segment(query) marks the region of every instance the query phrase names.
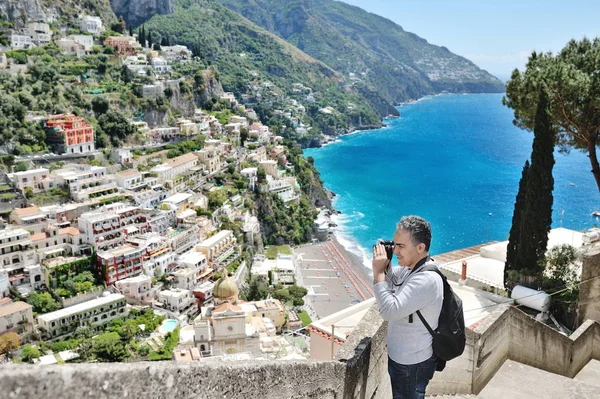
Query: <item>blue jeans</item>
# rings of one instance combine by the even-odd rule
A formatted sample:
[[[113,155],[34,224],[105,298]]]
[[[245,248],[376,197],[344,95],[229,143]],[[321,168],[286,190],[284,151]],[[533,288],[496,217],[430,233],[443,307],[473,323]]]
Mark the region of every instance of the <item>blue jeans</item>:
[[[388,357],[388,371],[391,380],[393,399],[424,399],[426,388],[433,376],[436,368],[436,362],[437,358],[434,354],[432,357],[420,363],[409,365],[403,365],[395,362]]]

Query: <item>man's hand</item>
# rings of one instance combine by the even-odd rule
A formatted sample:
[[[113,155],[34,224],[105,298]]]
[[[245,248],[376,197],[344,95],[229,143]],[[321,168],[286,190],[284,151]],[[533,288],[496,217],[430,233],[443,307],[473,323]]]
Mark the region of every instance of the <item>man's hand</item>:
[[[374,246],[373,254],[373,258],[372,265],[374,280],[373,285],[385,281],[385,272],[387,267],[390,262],[387,257],[386,251],[383,245],[378,244]]]

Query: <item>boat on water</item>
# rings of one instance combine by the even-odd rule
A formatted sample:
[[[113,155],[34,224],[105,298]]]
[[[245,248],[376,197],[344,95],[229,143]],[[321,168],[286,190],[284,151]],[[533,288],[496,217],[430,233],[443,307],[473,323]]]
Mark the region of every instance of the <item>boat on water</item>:
[[[593,211],[591,215],[596,217],[600,217],[600,211]]]

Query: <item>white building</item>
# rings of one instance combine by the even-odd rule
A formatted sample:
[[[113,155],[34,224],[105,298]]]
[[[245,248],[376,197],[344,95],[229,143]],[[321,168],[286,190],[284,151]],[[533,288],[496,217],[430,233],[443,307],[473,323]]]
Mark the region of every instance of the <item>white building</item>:
[[[130,169],[120,172],[115,175],[115,179],[118,186],[124,189],[135,190],[145,186],[145,184],[143,181],[142,173],[135,169]]]
[[[164,236],[165,241],[170,245],[173,251],[178,254],[182,254],[191,250],[199,241],[198,233],[199,229],[197,225],[192,225],[184,229],[170,229]]]
[[[67,37],[68,38],[63,38],[59,39],[56,43],[63,55],[81,57],[86,54],[85,46],[77,42],[71,38]]]
[[[268,160],[264,161],[261,161],[259,164],[265,171],[266,174],[271,176],[275,179],[278,179],[280,175],[279,172],[278,165],[277,167],[277,162],[273,160]]]
[[[295,192],[295,187],[288,182],[284,180],[276,180],[269,177],[271,176],[267,176],[268,186],[268,190],[273,193],[277,194],[282,201],[287,204],[288,203],[299,199],[299,194]]]
[[[194,269],[181,268],[171,273],[174,278],[174,284],[173,282],[174,287],[185,290],[191,290],[195,288],[198,283],[197,274]]]
[[[139,301],[151,303],[155,298],[158,292],[158,289],[152,287],[152,277],[144,275],[128,278],[116,282],[115,287],[125,296]]]
[[[19,228],[16,229],[6,228],[0,231],[0,270],[8,276],[10,286],[15,287],[23,286],[24,289],[30,288],[33,289],[38,288],[43,282],[41,267],[36,262],[36,258],[35,251],[32,244],[30,233],[26,230]]]
[[[81,326],[90,327],[96,331],[102,330],[104,325],[108,323],[113,319],[119,317],[123,317],[127,315],[126,305],[124,296],[120,294],[108,294],[95,299],[49,313],[38,316],[38,325],[43,331],[44,336],[49,339],[68,334],[74,333],[77,328]]]
[[[32,328],[34,324],[32,309],[32,306],[22,301],[3,303],[0,299],[0,335],[8,331],[12,330],[21,325],[25,327]]]
[[[152,172],[156,173],[159,183],[173,182],[180,176],[198,164],[198,158],[194,153],[190,153],[177,157],[166,163],[152,168]]]
[[[35,45],[39,46],[47,44],[51,42],[52,35],[52,31],[47,23],[34,22],[27,24],[27,31],[29,35],[32,39],[32,41]]]
[[[251,190],[255,190],[257,182],[257,174],[258,168],[254,167],[250,167],[244,169],[240,171],[240,174],[249,180],[249,189]]]
[[[102,197],[108,195],[118,193],[118,188],[113,175],[108,174],[105,167],[81,164],[67,167],[54,172],[55,180],[56,184],[66,186],[69,190],[73,199],[82,202],[90,199]]]
[[[196,153],[199,159],[199,163],[203,165],[205,171],[211,174],[219,170],[223,167],[221,160],[220,152],[217,146],[212,145],[208,145],[201,150]]]
[[[196,274],[197,283],[205,280],[212,275],[212,268],[209,268],[207,260],[204,254],[199,252],[194,251],[190,251],[180,256],[178,260],[182,267],[188,269],[193,270]]]
[[[150,64],[156,73],[163,74],[170,73],[172,69],[172,67],[168,64],[167,60],[162,57],[156,57],[151,59]]]
[[[111,248],[120,247],[124,242],[125,237],[119,215],[106,209],[98,211],[86,212],[79,217],[78,223],[79,229],[84,235],[87,243],[94,246],[99,250],[105,250]]]
[[[48,169],[44,168],[40,168],[36,169],[19,172],[12,173],[12,179],[14,179],[16,187],[23,192],[28,188],[32,189],[34,193],[47,190],[53,187],[54,185]]]
[[[161,210],[153,210],[147,213],[149,220],[150,227],[151,231],[163,235],[167,233],[171,227],[175,224],[176,220],[176,209],[163,209]],[[165,195],[167,194],[162,192],[161,197]]]
[[[94,44],[94,40],[93,36],[87,35],[72,35],[67,37],[71,39],[77,43],[83,46],[85,52],[91,52]]]
[[[79,20],[79,24],[81,31],[90,33],[94,35],[98,35],[104,31],[104,29],[101,18],[93,16],[84,16]]]
[[[178,315],[184,315],[182,314],[191,315],[197,313],[198,309],[195,299],[191,291],[183,289],[175,288],[176,289],[164,290],[159,293],[159,302],[158,306],[163,308]]]
[[[13,33],[11,35],[11,43],[10,45],[13,50],[25,49],[29,49],[33,47],[35,47],[35,45],[32,40],[31,36],[27,35],[20,35]]]
[[[213,236],[203,241],[196,246],[196,251],[203,253],[206,257],[209,265],[216,271],[219,267],[226,267],[239,257],[239,251],[237,245],[237,241],[232,231],[228,230],[222,230]]]

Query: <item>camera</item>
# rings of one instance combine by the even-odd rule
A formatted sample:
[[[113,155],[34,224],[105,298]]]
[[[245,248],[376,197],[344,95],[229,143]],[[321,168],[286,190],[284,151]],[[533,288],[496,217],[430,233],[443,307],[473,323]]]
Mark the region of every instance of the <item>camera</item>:
[[[395,247],[395,243],[393,241],[389,240],[380,240],[378,244],[380,244],[384,246],[388,260],[391,260],[393,256],[393,252]],[[372,247],[375,248],[375,245]]]

